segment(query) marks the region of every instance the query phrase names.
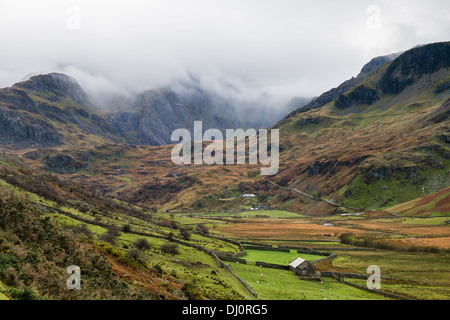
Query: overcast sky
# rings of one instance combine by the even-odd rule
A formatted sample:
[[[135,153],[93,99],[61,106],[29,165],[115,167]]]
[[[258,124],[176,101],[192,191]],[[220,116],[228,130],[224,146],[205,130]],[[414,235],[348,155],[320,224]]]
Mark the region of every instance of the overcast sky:
[[[22,80],[28,74],[62,71],[74,76],[87,91],[107,92],[112,91],[142,90],[164,85],[175,79],[186,78],[189,73],[198,77],[205,86],[238,91],[249,96],[264,93],[281,97],[302,96],[316,96],[358,74],[363,65],[376,56],[406,50],[419,44],[450,40],[450,0],[397,0],[393,1],[335,0],[223,0],[75,1],[0,0],[0,87],[5,87]]]

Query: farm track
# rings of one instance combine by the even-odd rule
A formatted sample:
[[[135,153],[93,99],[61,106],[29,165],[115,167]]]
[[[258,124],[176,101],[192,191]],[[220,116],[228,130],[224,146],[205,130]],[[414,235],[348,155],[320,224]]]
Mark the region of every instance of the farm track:
[[[355,211],[364,212],[379,212],[376,210],[372,209],[356,208],[342,204],[337,204],[330,200],[322,198],[318,198],[301,191],[295,188],[287,187],[283,187],[275,183],[270,180],[268,180],[269,183],[282,189],[289,191],[293,191],[312,200],[320,202],[324,202],[334,207],[339,208],[344,208]],[[382,211],[392,215],[397,217],[401,217],[398,214],[384,210]]]

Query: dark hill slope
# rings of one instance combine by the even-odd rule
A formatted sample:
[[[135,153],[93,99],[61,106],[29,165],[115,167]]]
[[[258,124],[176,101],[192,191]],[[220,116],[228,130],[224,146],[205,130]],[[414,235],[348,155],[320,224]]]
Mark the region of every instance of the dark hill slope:
[[[298,109],[291,112],[287,117],[288,118],[295,116],[296,114],[323,107],[325,105],[335,100],[341,95],[352,88],[353,88],[361,83],[366,79],[375,73],[378,69],[382,67],[396,58],[401,54],[399,53],[383,56],[377,57],[373,59],[363,67],[361,71],[358,76],[348,80],[344,82],[336,88],[331,89],[318,97],[314,99],[308,104],[303,107]]]
[[[171,143],[171,135],[174,130],[180,128],[188,128],[192,133],[194,121],[203,121],[203,125],[208,128],[216,128],[222,130],[229,128],[235,128],[238,124],[237,116],[234,109],[229,102],[197,87],[192,87],[188,88],[182,92],[166,87],[166,88],[150,90],[138,95],[132,107],[132,111],[120,111],[107,114],[106,117],[111,125],[119,132],[129,140],[139,144],[162,145]]]

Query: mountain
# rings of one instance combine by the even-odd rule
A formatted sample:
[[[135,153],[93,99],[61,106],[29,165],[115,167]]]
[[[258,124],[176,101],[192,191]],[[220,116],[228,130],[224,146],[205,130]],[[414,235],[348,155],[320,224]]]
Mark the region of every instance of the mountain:
[[[300,98],[295,98],[286,104],[278,104],[274,102],[266,95],[250,100],[246,100],[202,88],[198,80],[192,77],[187,81],[183,81],[161,88],[149,90],[139,94],[125,104],[120,104],[123,111],[113,107],[113,111],[106,114],[106,118],[113,127],[123,136],[137,144],[162,145],[171,144],[171,133],[177,128],[187,128],[193,134],[193,121],[202,121],[205,128],[216,128],[223,132],[227,129],[246,128],[265,128],[273,125],[296,107],[304,105],[310,99]]]
[[[187,210],[210,211],[238,209],[241,205],[238,195],[244,193],[256,193],[262,205],[319,215],[350,210],[378,209],[391,206],[436,192],[450,185],[448,172],[450,161],[449,87],[450,75],[448,60],[449,43],[438,43],[415,48],[386,63],[391,57],[373,60],[362,69],[367,71],[355,81],[342,83],[339,92],[333,91],[334,99],[316,108],[304,108],[278,122],[274,127],[280,130],[280,170],[276,176],[267,178],[259,175],[259,166],[246,165],[224,166],[176,166],[170,161],[171,146],[154,147],[105,144],[101,147],[89,145],[76,149],[68,148],[62,152],[53,150],[35,159],[26,159],[33,167],[40,166],[44,170],[66,174],[84,184],[125,201],[156,209],[186,212]],[[169,125],[184,109],[201,110],[210,104],[194,104],[188,101],[208,100],[209,95],[200,91],[180,96],[169,89],[148,91],[135,100],[141,111],[130,111],[106,115],[107,121],[122,138],[131,133],[135,139],[153,139],[151,133],[135,134],[146,128],[164,124]],[[169,105],[171,118],[162,119],[154,111]],[[299,190],[310,197],[303,196],[279,187]],[[220,201],[223,197],[234,201]],[[215,126],[226,122],[215,122]],[[182,119],[177,123],[183,125]]]
[[[14,87],[30,91],[42,97],[47,97],[51,96],[53,101],[58,101],[62,98],[68,98],[81,105],[89,105],[90,103],[87,95],[75,79],[63,74],[54,73],[31,77],[29,80],[15,84]]]
[[[130,108],[128,109],[133,111],[120,111],[108,113],[106,117],[111,125],[122,135],[138,144],[163,145],[171,143],[171,134],[175,129],[182,128],[187,128],[193,130],[193,125],[194,121],[203,121],[204,125],[210,128],[216,128],[222,130],[229,128],[235,128],[238,124],[236,113],[233,107],[229,102],[219,96],[215,96],[205,91],[198,87],[183,88],[183,91],[177,91],[167,87],[166,88],[156,89],[146,91],[138,95]]]
[[[106,111],[97,108],[74,79],[62,74],[39,75],[0,91],[0,299],[200,299],[219,300],[252,299],[257,295],[240,277],[248,274],[247,267],[256,268],[255,277],[261,274],[261,267],[243,255],[256,249],[255,242],[264,243],[268,253],[276,243],[285,252],[305,245],[298,252],[338,252],[345,264],[337,265],[328,257],[316,264],[319,271],[364,273],[368,255],[385,263],[400,255],[388,268],[393,281],[385,294],[405,283],[410,287],[411,279],[447,265],[450,181],[450,46],[450,42],[432,44],[412,49],[396,57],[376,58],[363,68],[361,75],[328,92],[275,124],[280,131],[280,171],[274,176],[261,176],[259,165],[175,165],[171,160],[172,145],[150,145],[167,143],[171,128],[190,125],[193,120],[203,119],[208,126],[239,126],[268,120],[255,112],[252,103],[246,104],[249,119],[241,119],[241,105],[193,85],[148,90],[129,100],[117,101],[126,109]],[[80,266],[82,290],[70,290],[68,266]],[[411,298],[427,298],[437,285],[419,287]],[[396,274],[406,266],[400,262],[415,258],[414,273]],[[305,101],[294,99],[289,107],[301,106]],[[267,114],[274,115],[282,109],[272,110],[267,103]],[[340,288],[337,281],[333,286],[333,296]],[[273,297],[279,297],[279,289],[275,287]],[[365,246],[362,260],[359,246]],[[347,286],[342,297],[349,298]],[[256,292],[261,290],[252,278]],[[243,197],[251,192],[256,197]],[[445,298],[445,282],[441,294]]]
[[[16,148],[33,147],[22,152],[24,162],[35,168],[65,175],[110,196],[161,210],[217,210],[239,207],[239,201],[223,202],[222,197],[231,198],[241,193],[256,193],[264,205],[316,214],[330,214],[336,210],[361,209],[376,209],[391,206],[449,187],[450,139],[449,111],[450,85],[449,43],[436,43],[419,47],[402,53],[374,59],[364,66],[360,75],[327,92],[304,107],[293,112],[273,126],[280,130],[280,170],[276,176],[268,178],[259,175],[258,166],[175,166],[170,160],[171,146],[150,147],[170,143],[171,129],[191,126],[194,120],[204,120],[205,126],[218,128],[242,126],[239,111],[233,108],[229,100],[200,88],[194,83],[177,88],[171,87],[149,90],[138,95],[126,110],[102,112],[96,109],[69,77],[52,75],[47,79],[34,78],[12,87],[0,90],[2,144],[15,143]],[[296,189],[312,197],[301,197],[280,187]]]
[[[320,96],[314,99],[309,103],[299,107],[291,112],[288,116],[288,118],[296,115],[297,113],[319,108],[326,104],[331,102],[337,98],[343,93],[347,91],[351,88],[359,84],[372,75],[376,70],[397,58],[401,53],[395,53],[387,55],[374,58],[368,63],[364,65],[360,73],[355,77],[344,82],[336,88],[334,88],[324,93]]]
[[[103,143],[107,141],[124,141],[121,137],[117,136],[104,118],[100,116],[90,103],[88,98],[84,91],[73,78],[63,74],[51,73],[51,74],[35,76],[26,81],[18,83],[9,88],[0,89],[0,143],[18,149],[33,146],[51,147],[66,144],[79,145],[88,139],[87,143],[93,143],[95,139]]]
[[[328,93],[328,98],[314,106],[298,110],[274,126],[280,130],[282,155],[280,162],[283,168],[274,179],[280,185],[298,189],[319,199],[325,198],[337,204],[341,204],[362,210],[380,208],[401,203],[448,187],[450,183],[448,172],[450,161],[448,106],[450,95],[450,42],[426,45],[407,51],[388,63],[380,63],[378,68],[362,68],[371,70],[369,75],[343,83],[338,91],[334,89]],[[324,202],[314,202],[301,206],[302,210],[319,213],[334,209]],[[298,202],[291,200],[284,205],[300,208]]]
[[[258,175],[259,166],[174,166],[168,158],[170,147],[158,148],[158,154],[146,155],[150,150],[129,151],[126,160],[140,159],[146,163],[146,171],[151,172],[153,178],[149,181],[138,166],[128,166],[128,177],[134,181],[131,185],[124,186],[116,196],[126,201],[154,205],[162,209],[181,211],[194,209],[199,211],[237,209],[240,205],[237,195],[244,193],[255,193],[264,205],[306,213],[323,215],[350,210],[377,210],[437,192],[450,186],[448,171],[450,167],[450,148],[449,97],[450,66],[448,61],[449,43],[436,43],[412,49],[399,55],[373,60],[363,68],[367,73],[356,81],[342,83],[340,93],[331,101],[321,106],[307,110],[302,109],[278,122],[273,128],[280,129],[280,171],[276,176],[267,178]],[[296,189],[311,197],[302,196],[279,187]],[[111,173],[117,163],[110,166],[106,163],[104,169]],[[388,90],[389,86],[396,88],[403,85],[403,90],[396,89],[396,94]],[[219,201],[224,197],[228,199],[235,197],[235,201]]]

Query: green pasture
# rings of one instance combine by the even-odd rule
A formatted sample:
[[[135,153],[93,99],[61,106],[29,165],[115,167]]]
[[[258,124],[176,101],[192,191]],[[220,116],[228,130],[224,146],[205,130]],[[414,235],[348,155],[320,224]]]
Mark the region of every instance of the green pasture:
[[[299,257],[311,262],[317,260],[324,258],[324,256],[313,255],[309,254],[297,253],[296,250],[290,250],[290,252],[271,251],[255,250],[246,250],[247,254],[243,258],[247,260],[247,262],[256,262],[258,261],[282,265],[287,265],[291,262]]]
[[[264,268],[252,265],[238,264],[232,264],[233,270],[251,286],[254,291],[258,293],[260,299],[267,300],[367,300],[384,300],[387,298],[352,287],[338,282],[331,278],[323,278],[321,282],[301,280],[291,272],[287,270],[283,270]]]

